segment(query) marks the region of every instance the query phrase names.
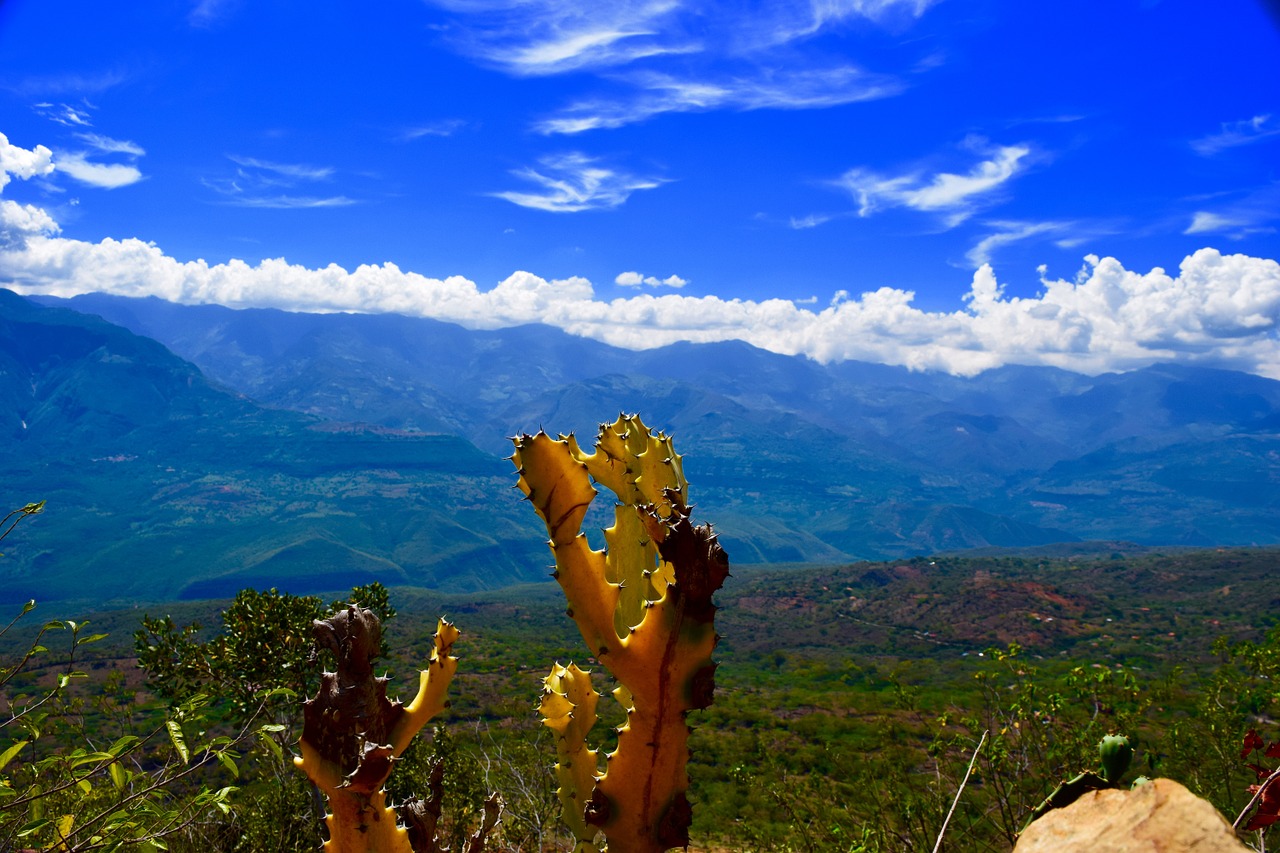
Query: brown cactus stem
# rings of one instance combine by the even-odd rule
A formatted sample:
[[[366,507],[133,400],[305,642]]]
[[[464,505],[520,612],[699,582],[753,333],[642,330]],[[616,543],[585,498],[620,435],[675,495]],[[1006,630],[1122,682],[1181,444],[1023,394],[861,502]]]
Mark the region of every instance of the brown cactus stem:
[[[372,663],[380,646],[381,626],[373,612],[352,605],[329,619],[313,623],[317,646],[335,652],[338,672],[323,674],[318,695],[304,703],[303,733],[295,763],[326,794],[332,812],[326,819],[330,837],[323,847],[324,853],[416,853],[404,828],[397,825],[397,814],[386,804],[383,787],[395,760],[428,720],[446,706],[445,695],[458,661],[449,654],[459,631],[443,619],[439,623],[429,667],[421,673],[418,696],[407,706],[386,699],[387,679],[374,677]]]

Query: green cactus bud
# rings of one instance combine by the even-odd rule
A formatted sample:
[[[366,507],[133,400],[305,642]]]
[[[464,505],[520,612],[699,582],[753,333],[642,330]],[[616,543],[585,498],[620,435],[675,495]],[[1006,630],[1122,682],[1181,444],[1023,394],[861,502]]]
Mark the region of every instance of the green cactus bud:
[[[1102,767],[1102,775],[1108,783],[1115,785],[1129,768],[1134,750],[1126,736],[1112,734],[1103,738],[1099,744],[1099,751]]]
[[[1144,785],[1150,784],[1152,780],[1146,776],[1137,776],[1134,780],[1130,787],[1131,790],[1136,789]]]

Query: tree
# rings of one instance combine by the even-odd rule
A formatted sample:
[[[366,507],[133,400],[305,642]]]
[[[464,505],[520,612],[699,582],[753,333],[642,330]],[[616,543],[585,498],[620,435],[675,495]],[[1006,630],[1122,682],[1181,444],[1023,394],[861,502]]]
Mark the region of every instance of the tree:
[[[0,662],[0,685],[6,705],[0,723],[0,827],[0,850],[27,847],[64,851],[115,850],[127,846],[136,849],[163,849],[167,839],[180,835],[212,813],[226,812],[232,787],[213,788],[200,783],[204,770],[217,763],[235,772],[240,746],[254,734],[262,705],[246,714],[242,727],[229,735],[207,732],[204,696],[193,696],[140,731],[124,734],[109,743],[100,743],[76,722],[81,701],[69,695],[70,684],[86,675],[76,669],[78,650],[107,636],[86,633],[87,623],[53,619],[39,627],[11,661]],[[6,538],[22,521],[43,511],[43,501],[9,513],[0,523],[0,539]],[[69,633],[64,662],[44,666],[52,653],[43,643],[59,632]],[[3,637],[37,607],[33,599],[0,632]]]

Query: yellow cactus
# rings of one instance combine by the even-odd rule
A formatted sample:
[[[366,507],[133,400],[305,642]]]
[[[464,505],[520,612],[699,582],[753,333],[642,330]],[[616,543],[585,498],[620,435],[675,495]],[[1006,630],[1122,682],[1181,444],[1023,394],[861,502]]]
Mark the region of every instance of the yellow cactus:
[[[558,579],[568,601],[570,612],[590,650],[623,686],[617,694],[627,711],[627,722],[620,728],[617,751],[607,756],[607,771],[598,779],[586,809],[585,821],[602,829],[614,853],[659,851],[687,846],[691,812],[687,797],[687,712],[709,706],[714,688],[714,606],[710,599],[728,575],[728,561],[709,527],[696,528],[690,523],[682,461],[667,436],[651,433],[637,416],[621,416],[614,424],[602,426],[594,453],[584,453],[572,437],[554,439],[542,432],[516,438],[513,460],[520,473],[519,487],[547,525]],[[596,493],[592,478],[616,497],[615,524],[605,531],[606,551],[592,550],[580,528]]]
[[[556,663],[544,681],[544,692],[539,708],[545,724],[557,734],[557,755],[559,760],[555,768],[559,788],[558,795],[562,805],[562,815],[576,842],[573,853],[596,853],[594,842],[599,830],[585,822],[584,813],[594,788],[598,770],[597,752],[587,746],[586,737],[596,720],[596,707],[598,696],[592,685],[590,673],[571,663],[567,668]]]
[[[406,829],[397,825],[397,814],[387,805],[383,787],[395,760],[428,721],[447,706],[446,692],[457,667],[457,659],[449,654],[460,632],[450,623],[440,619],[428,668],[420,673],[418,696],[407,706],[386,699],[386,679],[373,677],[372,662],[380,643],[380,624],[372,612],[351,606],[328,620],[315,622],[317,645],[334,650],[338,660],[338,673],[324,673],[319,693],[304,704],[304,732],[299,744],[301,755],[293,760],[327,796],[331,812],[326,818],[330,839],[323,844],[324,853],[414,853]]]

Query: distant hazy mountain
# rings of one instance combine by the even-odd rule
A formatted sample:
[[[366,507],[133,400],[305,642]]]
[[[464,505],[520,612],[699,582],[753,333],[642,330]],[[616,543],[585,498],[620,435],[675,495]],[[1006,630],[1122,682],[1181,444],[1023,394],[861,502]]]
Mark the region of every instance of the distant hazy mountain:
[[[462,437],[479,467],[470,475],[506,488],[512,479],[497,457],[508,453],[510,435],[539,428],[591,436],[598,421],[632,410],[676,437],[701,515],[721,527],[732,558],[739,563],[842,560],[987,546],[1025,546],[1077,539],[1129,540],[1151,544],[1272,544],[1280,539],[1280,383],[1247,374],[1168,366],[1094,378],[1046,368],[1005,367],[968,379],[863,363],[821,364],[759,350],[743,343],[682,344],[641,352],[626,351],[539,326],[479,332],[440,322],[395,316],[290,314],[92,295],[60,303],[157,340],[227,389],[277,411],[269,413],[227,393],[217,398],[246,408],[245,417],[287,434],[319,435],[320,425],[359,422],[394,431],[331,432],[323,456],[360,471],[359,455],[333,436],[363,435],[367,446],[415,447],[430,434]],[[547,561],[526,510],[489,495],[485,506],[521,535],[533,535],[534,571]],[[292,475],[314,484],[319,463],[294,452]],[[282,550],[274,566],[320,561],[313,552]],[[487,584],[520,572],[508,571],[481,574]],[[214,392],[193,372],[192,387]],[[448,549],[447,524],[436,547]]]
[[[157,343],[94,317],[39,306],[0,290],[0,427],[7,438],[0,463],[7,509],[43,497],[48,511],[6,542],[0,565],[0,600],[92,599],[105,602],[228,595],[245,586],[280,586],[296,591],[340,589],[370,579],[465,590],[544,578],[547,557],[537,521],[520,512],[510,488],[510,466],[458,437],[403,434],[381,428],[348,426],[262,406],[210,384],[197,369]]]

